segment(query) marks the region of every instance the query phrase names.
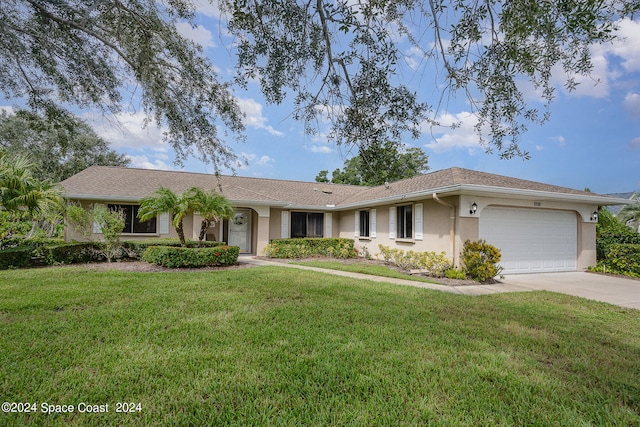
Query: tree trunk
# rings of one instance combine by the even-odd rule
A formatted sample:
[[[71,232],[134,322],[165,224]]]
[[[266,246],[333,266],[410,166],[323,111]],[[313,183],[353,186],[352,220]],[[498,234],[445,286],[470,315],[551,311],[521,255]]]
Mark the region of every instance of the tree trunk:
[[[206,235],[206,231],[209,226],[209,221],[205,219],[201,222],[201,227],[199,237],[198,247],[202,247],[202,243]]]
[[[177,226],[176,225],[176,230],[178,234],[180,241],[182,247],[186,247],[186,242],[184,234],[183,225],[181,220]]]

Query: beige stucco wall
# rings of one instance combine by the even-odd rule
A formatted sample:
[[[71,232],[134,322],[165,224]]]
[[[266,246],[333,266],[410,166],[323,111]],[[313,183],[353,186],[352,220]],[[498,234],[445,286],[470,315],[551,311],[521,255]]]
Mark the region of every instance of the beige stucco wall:
[[[407,251],[411,250],[419,252],[444,252],[449,258],[453,259],[453,250],[451,242],[451,229],[453,223],[450,219],[450,208],[429,199],[422,199],[403,203],[376,206],[376,233],[375,237],[355,237],[355,217],[357,210],[352,210],[340,212],[339,229],[339,237],[350,238],[355,238],[357,250],[362,253],[366,249],[371,255],[376,256],[380,251],[378,245],[382,245]],[[395,238],[390,238],[389,229],[389,209],[408,204],[414,205],[417,203],[423,204],[423,225],[422,230],[423,238],[419,240],[415,239],[407,240]],[[415,210],[413,216],[415,221]],[[416,231],[414,226],[414,237]]]

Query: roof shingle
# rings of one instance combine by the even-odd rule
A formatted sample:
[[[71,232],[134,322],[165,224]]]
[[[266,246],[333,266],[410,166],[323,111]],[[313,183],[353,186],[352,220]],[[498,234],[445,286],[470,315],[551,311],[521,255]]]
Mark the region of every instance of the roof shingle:
[[[319,207],[349,205],[431,190],[439,190],[461,186],[473,186],[546,192],[582,196],[603,196],[563,187],[460,168],[450,168],[391,183],[387,186],[367,187],[336,184],[268,179],[174,171],[168,171],[102,166],[92,166],[60,183],[70,198],[98,199],[115,199],[119,197],[136,200],[149,195],[162,186],[168,188],[177,193],[181,193],[194,186],[207,190],[214,189],[222,194],[234,203],[250,202],[263,204]]]

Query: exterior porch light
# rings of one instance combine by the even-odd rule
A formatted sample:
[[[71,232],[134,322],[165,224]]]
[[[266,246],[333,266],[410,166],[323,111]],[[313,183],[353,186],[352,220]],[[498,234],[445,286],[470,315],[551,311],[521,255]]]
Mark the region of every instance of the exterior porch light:
[[[593,221],[597,222],[598,220],[598,212],[596,211],[594,211],[591,216],[591,221]]]
[[[470,214],[474,215],[475,214],[476,214],[478,206],[475,201],[471,206],[470,210]]]

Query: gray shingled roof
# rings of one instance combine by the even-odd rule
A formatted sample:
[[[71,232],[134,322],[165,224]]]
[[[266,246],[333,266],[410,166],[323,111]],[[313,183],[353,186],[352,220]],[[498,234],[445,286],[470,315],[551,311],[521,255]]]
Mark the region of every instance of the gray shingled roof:
[[[235,204],[248,203],[276,206],[317,207],[351,207],[377,201],[391,200],[406,195],[417,195],[435,191],[444,193],[472,189],[497,191],[501,189],[507,191],[552,194],[558,197],[565,195],[571,199],[591,199],[598,204],[615,204],[618,200],[611,197],[611,202],[604,196],[568,188],[460,168],[453,168],[433,172],[392,183],[387,186],[369,187],[271,179],[183,172],[100,166],[92,166],[60,183],[69,197],[75,199],[100,200],[138,200],[152,193],[162,185],[179,194],[194,186],[207,190],[216,189]]]

